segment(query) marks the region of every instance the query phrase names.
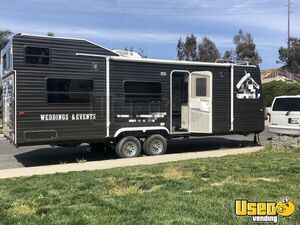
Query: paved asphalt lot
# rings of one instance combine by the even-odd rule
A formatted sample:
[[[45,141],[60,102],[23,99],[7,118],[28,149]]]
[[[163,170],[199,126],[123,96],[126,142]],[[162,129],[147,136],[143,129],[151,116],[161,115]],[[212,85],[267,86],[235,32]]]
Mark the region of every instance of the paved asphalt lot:
[[[0,169],[4,169],[20,167],[25,167],[57,164],[64,163],[73,163],[83,159],[88,161],[105,160],[116,158],[115,154],[103,154],[105,153],[94,154],[90,152],[87,145],[74,148],[64,148],[58,147],[52,148],[48,146],[36,146],[15,148],[15,147],[8,143],[6,139],[0,137]],[[229,135],[227,136],[219,136],[198,138],[194,138],[190,140],[175,140],[170,142],[168,146],[168,154],[200,151],[215,150],[223,148],[233,148],[253,146],[253,135],[246,136],[234,135]],[[265,130],[260,136],[261,144],[263,145],[267,142],[267,138],[271,135]]]

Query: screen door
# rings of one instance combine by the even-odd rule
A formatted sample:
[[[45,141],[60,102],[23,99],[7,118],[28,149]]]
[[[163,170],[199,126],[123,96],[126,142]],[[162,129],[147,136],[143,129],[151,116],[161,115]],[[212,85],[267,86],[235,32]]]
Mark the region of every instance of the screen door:
[[[212,76],[211,72],[203,71],[205,72],[193,72],[190,77],[190,94],[189,99],[190,105],[189,103],[190,111],[190,132],[199,133],[212,133]]]

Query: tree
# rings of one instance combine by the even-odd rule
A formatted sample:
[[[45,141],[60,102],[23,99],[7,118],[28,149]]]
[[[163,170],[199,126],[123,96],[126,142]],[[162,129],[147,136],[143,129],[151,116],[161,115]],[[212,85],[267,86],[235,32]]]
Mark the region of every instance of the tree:
[[[12,34],[12,32],[8,30],[0,30],[0,53],[2,49],[6,46],[9,41],[10,38]],[[0,56],[0,63],[1,65],[1,60],[2,60]],[[1,88],[0,91],[1,93]]]
[[[232,50],[226,50],[224,53],[223,57],[221,58],[224,60],[233,60],[234,56],[234,54]]]
[[[289,39],[290,47],[288,48],[280,47],[279,50],[279,61],[278,59],[277,63],[282,63],[285,65],[282,67],[293,73],[300,73],[300,39],[296,38],[291,38]]]
[[[214,42],[212,42],[209,38],[205,37],[201,40],[203,41],[198,45],[198,55],[199,61],[204,62],[214,62],[218,59],[220,58],[220,53],[216,46]]]
[[[184,49],[184,45],[185,43],[183,42],[181,36],[179,40],[178,39],[177,48],[177,56],[178,60],[182,61],[183,59],[184,61],[185,56]]]
[[[236,46],[235,52],[235,56],[237,60],[246,60],[250,62],[250,64],[258,65],[259,64],[263,61],[262,60],[258,53],[256,49],[256,45],[254,42],[252,37],[250,33],[245,33],[241,30],[240,29],[238,34],[234,36],[233,41]]]
[[[54,37],[56,35],[52,32],[49,32],[48,31],[47,36]]]
[[[192,33],[191,36],[187,36],[186,39],[184,47],[185,60],[188,61],[196,61],[197,59],[197,39]]]
[[[300,84],[298,83],[288,83],[281,81],[273,81],[262,85],[262,87],[264,102],[267,107],[271,106],[272,103],[275,97],[283,95],[296,95],[300,93]]]
[[[9,41],[10,37],[12,34],[12,32],[8,30],[0,30],[0,53],[1,51],[6,45]],[[0,98],[2,98],[2,80],[0,77]],[[2,57],[0,57],[0,65],[1,63],[2,58],[1,60]],[[1,69],[0,70],[2,73]],[[0,75],[2,75],[1,73]],[[0,106],[1,108],[1,104]]]
[[[214,43],[209,38],[205,37],[202,39],[201,43],[197,44],[197,39],[195,35],[191,33],[190,37],[189,34],[184,41],[180,38],[177,43],[177,56],[178,60],[195,61],[211,62],[215,62],[217,60],[216,59],[220,58],[220,54],[219,51]]]
[[[191,36],[187,36],[184,43],[182,40],[182,38],[179,39],[177,45],[177,56],[178,60],[195,61],[198,59],[197,48],[197,38],[192,33]]]
[[[12,34],[12,32],[8,30],[0,30],[0,51],[5,47],[9,40]]]

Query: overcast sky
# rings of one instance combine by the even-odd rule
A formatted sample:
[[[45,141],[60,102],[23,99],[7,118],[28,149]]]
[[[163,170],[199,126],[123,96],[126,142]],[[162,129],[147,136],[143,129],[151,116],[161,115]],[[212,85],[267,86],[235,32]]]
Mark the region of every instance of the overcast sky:
[[[49,30],[57,36],[78,37],[85,38],[112,49],[123,49],[129,47],[142,48],[150,58],[176,59],[176,46],[178,38],[194,33],[200,41],[203,36],[207,36],[214,41],[222,53],[228,49],[233,49],[232,37],[241,29],[252,34],[262,60],[261,68],[271,68],[280,66],[276,63],[278,56],[278,47],[286,45],[287,35],[287,0],[204,0],[146,0],[66,0],[0,0],[0,29],[9,29],[16,33],[46,34]],[[292,0],[291,31],[293,36],[300,37],[300,0]]]

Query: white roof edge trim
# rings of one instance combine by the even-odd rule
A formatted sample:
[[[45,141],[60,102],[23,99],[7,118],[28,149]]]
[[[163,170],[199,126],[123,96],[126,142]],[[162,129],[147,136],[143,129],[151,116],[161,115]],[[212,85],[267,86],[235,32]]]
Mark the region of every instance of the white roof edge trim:
[[[95,57],[108,58],[111,56],[107,55],[102,55],[94,54],[80,53],[76,53],[76,56],[82,56]]]
[[[92,44],[104,49],[112,53],[116,54],[118,54],[109,49],[93,42],[83,38],[74,38],[66,37],[52,36],[42,35],[38,35],[23,33],[18,33],[22,36],[28,36],[39,37],[50,38],[55,39],[55,38],[59,39],[74,40],[85,41]],[[15,35],[17,35],[16,33]]]
[[[110,56],[111,59],[117,61],[124,61],[137,62],[152,63],[169,64],[188,65],[201,65],[212,66],[227,67],[236,66],[236,64],[226,63],[218,63],[204,62],[186,61],[171,60],[155,59],[145,58],[139,59],[129,58],[118,56]],[[254,67],[252,66],[245,66],[248,67]]]

